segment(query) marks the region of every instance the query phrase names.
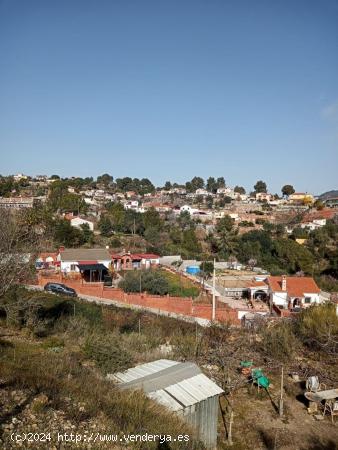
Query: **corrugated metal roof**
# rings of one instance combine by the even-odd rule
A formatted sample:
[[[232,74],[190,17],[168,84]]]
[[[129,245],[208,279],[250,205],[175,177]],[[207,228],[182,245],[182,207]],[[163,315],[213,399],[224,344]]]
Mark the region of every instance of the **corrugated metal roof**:
[[[179,364],[179,362],[165,359],[155,361],[148,363],[139,365],[124,372],[119,372],[114,374],[111,378],[121,383],[130,382],[158,372],[164,369],[166,369],[172,366]]]
[[[111,377],[120,383],[121,389],[141,389],[150,397],[155,399],[166,406],[175,411],[188,407],[214,396],[220,394],[224,391],[201,372],[197,365],[193,363],[180,363],[175,361],[165,360],[159,360],[143,365],[137,366],[122,373],[115,374]]]
[[[156,401],[169,409],[173,411],[178,411],[183,409],[183,405],[179,403],[169,394],[164,390],[159,390],[148,394],[148,397]]]

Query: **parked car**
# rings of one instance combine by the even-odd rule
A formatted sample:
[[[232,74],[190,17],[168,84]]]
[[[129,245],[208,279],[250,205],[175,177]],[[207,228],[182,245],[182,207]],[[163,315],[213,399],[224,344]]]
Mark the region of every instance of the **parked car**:
[[[56,293],[57,294],[69,296],[76,297],[77,295],[76,291],[72,288],[60,283],[53,283],[49,282],[44,286],[44,290],[48,292]]]

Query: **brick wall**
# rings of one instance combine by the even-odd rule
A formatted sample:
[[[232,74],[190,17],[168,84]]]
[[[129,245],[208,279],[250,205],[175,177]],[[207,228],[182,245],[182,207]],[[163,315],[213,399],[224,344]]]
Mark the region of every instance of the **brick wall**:
[[[143,293],[126,293],[122,290],[118,288],[103,287],[103,283],[84,283],[79,280],[73,280],[65,279],[60,276],[47,277],[39,275],[38,280],[38,285],[43,286],[48,282],[63,282],[68,286],[75,289],[77,293],[90,296],[113,300],[125,304],[135,305],[147,308],[151,308],[183,315],[211,320],[212,316],[212,304],[195,303],[191,297],[177,297],[154,295]],[[239,326],[240,322],[237,311],[228,307],[221,303],[217,302],[216,307],[216,320],[223,322],[230,322]]]

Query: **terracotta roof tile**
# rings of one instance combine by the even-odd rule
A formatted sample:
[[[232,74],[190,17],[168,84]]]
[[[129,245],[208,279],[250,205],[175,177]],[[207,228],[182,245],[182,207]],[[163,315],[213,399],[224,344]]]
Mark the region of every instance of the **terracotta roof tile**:
[[[321,291],[312,277],[286,277],[286,288],[287,292],[290,297],[303,297],[305,293],[318,293]],[[277,292],[282,292],[282,276],[269,276],[268,281],[269,285],[272,291]]]

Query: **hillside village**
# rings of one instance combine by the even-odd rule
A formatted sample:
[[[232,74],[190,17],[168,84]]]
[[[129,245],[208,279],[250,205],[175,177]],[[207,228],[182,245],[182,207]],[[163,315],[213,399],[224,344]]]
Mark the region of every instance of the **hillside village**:
[[[94,179],[18,175],[0,178],[0,207],[2,211],[0,234],[0,403],[2,407],[0,441],[3,448],[17,448],[10,441],[11,432],[40,429],[42,423],[48,423],[55,444],[55,431],[75,429],[83,436],[87,430],[104,434],[108,426],[114,434],[121,431],[176,434],[182,429],[189,438],[184,444],[172,443],[167,448],[228,448],[333,449],[337,435],[335,426],[337,379],[338,274],[337,270],[338,218],[337,198],[296,192],[292,185],[283,186],[280,195],[270,193],[261,179],[248,194],[242,186],[228,187],[223,178],[194,178],[184,185],[170,184],[156,189],[148,179],[113,179],[108,173]],[[121,448],[103,441],[96,447],[83,443],[83,448]],[[297,438],[299,420],[303,425],[304,439]],[[256,408],[261,410],[262,424],[254,417]],[[148,443],[134,448],[160,448]],[[241,433],[241,427],[250,427],[247,437]],[[95,405],[96,398],[102,403],[101,413]],[[54,448],[45,442],[35,448]],[[77,448],[69,441],[64,448]],[[130,407],[136,416],[128,417]],[[95,393],[88,387],[94,384]]]
[[[141,294],[147,286],[139,282],[132,289],[133,280],[128,271],[149,269],[160,277],[169,272],[179,280],[189,281],[203,300],[210,303],[211,296],[223,305],[238,312],[237,319],[241,320],[247,312],[283,315],[311,305],[336,300],[337,284],[337,230],[338,212],[333,196],[318,198],[309,193],[297,193],[292,185],[282,186],[280,195],[268,193],[267,185],[261,180],[257,181],[252,192],[246,193],[242,186],[228,187],[223,177],[203,179],[197,176],[183,185],[167,182],[165,186],[156,188],[149,179],[114,178],[106,173],[95,180],[91,178],[60,179],[58,175],[30,177],[22,174],[0,178],[0,188],[4,195],[0,200],[0,207],[8,211],[24,211],[39,237],[39,251],[36,255],[35,264],[40,283],[55,279],[81,284],[81,289],[94,283],[117,289],[125,282],[127,289]],[[147,294],[163,293],[153,287]],[[292,290],[295,294],[288,293],[289,285],[295,284]],[[210,281],[214,269],[214,288]],[[277,299],[276,291],[283,292]]]

